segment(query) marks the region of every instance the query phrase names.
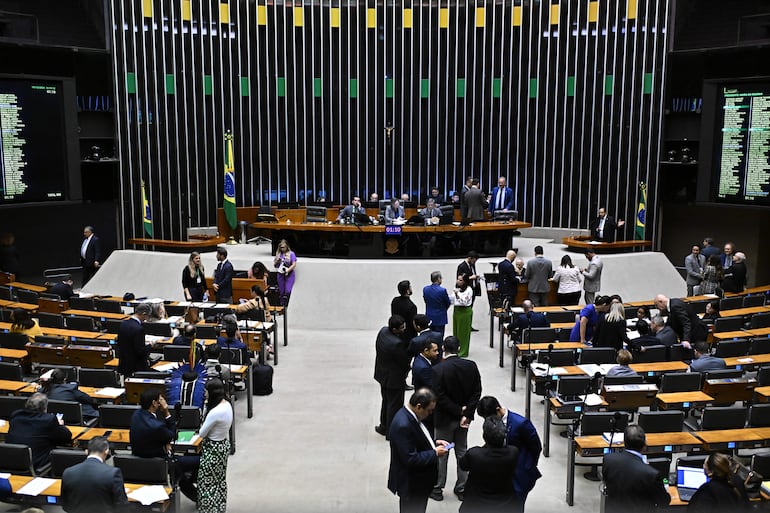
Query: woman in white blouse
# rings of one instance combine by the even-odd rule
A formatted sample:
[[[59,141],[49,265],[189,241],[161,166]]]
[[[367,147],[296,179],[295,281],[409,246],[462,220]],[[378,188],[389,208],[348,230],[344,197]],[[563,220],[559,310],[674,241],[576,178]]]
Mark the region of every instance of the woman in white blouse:
[[[458,356],[467,357],[469,353],[469,347],[473,313],[472,309],[473,295],[473,290],[468,284],[464,276],[458,276],[455,289],[452,297],[454,305],[453,316],[453,335],[458,338],[460,345]]]
[[[582,289],[582,276],[580,270],[574,266],[569,255],[564,255],[561,261],[560,266],[556,268],[553,278],[554,282],[558,283],[557,296],[559,305],[578,305]]]
[[[208,399],[206,406],[207,412],[203,423],[198,434],[203,438],[202,451],[198,476],[198,513],[224,513],[226,509],[227,491],[226,474],[228,457],[230,452],[229,431],[233,421],[233,411],[230,403],[226,396],[224,385],[221,380],[215,378],[208,381],[206,389]]]

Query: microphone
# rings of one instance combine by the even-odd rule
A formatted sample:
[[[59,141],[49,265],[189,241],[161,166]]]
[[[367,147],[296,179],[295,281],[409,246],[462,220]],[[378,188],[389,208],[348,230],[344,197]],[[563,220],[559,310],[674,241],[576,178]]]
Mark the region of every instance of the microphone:
[[[551,358],[554,345],[555,344],[551,343],[548,345],[547,356],[547,362],[550,367],[551,364]]]
[[[175,417],[176,422],[179,422],[181,415],[182,406],[181,402],[177,402],[174,407]]]
[[[598,383],[601,378],[601,373],[597,371],[593,376],[590,381],[590,386],[591,392],[598,392],[597,387],[598,389]]]

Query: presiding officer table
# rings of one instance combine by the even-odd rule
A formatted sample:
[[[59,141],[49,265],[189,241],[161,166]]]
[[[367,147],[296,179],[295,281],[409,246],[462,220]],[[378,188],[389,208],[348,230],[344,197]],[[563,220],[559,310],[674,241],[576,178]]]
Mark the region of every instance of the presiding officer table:
[[[494,254],[498,255],[510,247],[511,239],[518,229],[531,227],[530,223],[517,221],[503,222],[474,222],[468,225],[450,224],[432,226],[331,224],[327,223],[300,223],[288,222],[254,222],[249,227],[258,233],[267,235],[272,241],[274,252],[280,239],[286,239],[294,251],[309,256],[333,256],[351,258],[407,257],[412,258],[446,256],[453,256],[464,253],[466,245],[480,249],[486,246],[494,247]]]

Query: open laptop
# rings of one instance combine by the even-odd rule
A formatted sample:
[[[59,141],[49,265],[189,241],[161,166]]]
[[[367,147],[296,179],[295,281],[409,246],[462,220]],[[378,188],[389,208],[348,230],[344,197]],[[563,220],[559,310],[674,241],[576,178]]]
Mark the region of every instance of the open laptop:
[[[696,491],[704,484],[708,481],[707,477],[702,466],[698,467],[690,467],[677,464],[677,489],[681,501],[688,503]]]

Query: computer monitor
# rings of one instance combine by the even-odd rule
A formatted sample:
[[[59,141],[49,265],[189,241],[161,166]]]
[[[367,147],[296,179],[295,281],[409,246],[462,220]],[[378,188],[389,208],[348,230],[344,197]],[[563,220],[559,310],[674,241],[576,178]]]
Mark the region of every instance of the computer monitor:
[[[353,213],[353,218],[354,224],[361,225],[367,225],[371,224],[371,221],[368,215],[363,213]]]

